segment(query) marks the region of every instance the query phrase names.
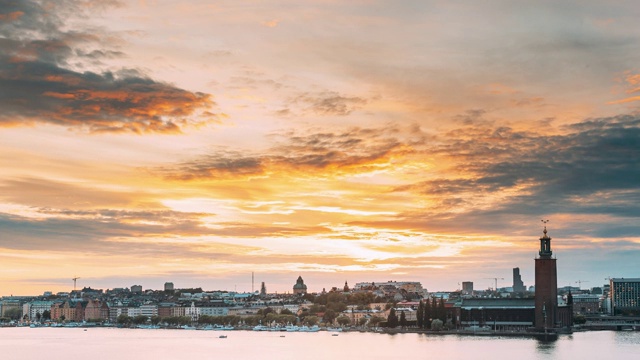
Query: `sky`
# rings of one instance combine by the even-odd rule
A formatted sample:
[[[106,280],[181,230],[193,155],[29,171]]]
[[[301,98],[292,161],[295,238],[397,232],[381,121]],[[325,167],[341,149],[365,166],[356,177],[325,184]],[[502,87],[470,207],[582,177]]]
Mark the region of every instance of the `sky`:
[[[312,292],[368,281],[419,281],[430,291],[459,289],[462,281],[473,281],[476,289],[512,285],[512,268],[519,267],[526,287],[534,284],[534,265],[545,220],[557,262],[559,286],[601,287],[609,277],[640,277],[640,28],[637,1],[390,1],[98,0],[0,0],[0,295],[31,295],[72,290],[74,276],[78,286],[105,289],[141,284],[144,289],[162,289],[169,280],[178,288],[201,287],[207,290],[253,291],[264,281],[269,292],[290,292],[299,275]]]

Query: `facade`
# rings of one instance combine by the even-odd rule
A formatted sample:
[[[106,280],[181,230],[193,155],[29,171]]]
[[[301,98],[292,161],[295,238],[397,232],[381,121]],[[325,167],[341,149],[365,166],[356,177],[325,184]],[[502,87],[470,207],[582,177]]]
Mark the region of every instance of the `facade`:
[[[301,276],[299,276],[297,280],[295,285],[293,287],[293,293],[298,295],[302,295],[306,294],[307,290],[307,286],[305,285],[303,280]]]
[[[609,294],[611,306],[611,314],[615,315],[624,314],[640,314],[640,278],[612,278],[610,281],[610,289]]]
[[[521,278],[520,271],[521,270],[517,267],[513,269],[513,292],[525,292],[526,288]]]
[[[518,330],[521,331],[530,328],[534,325],[535,315],[535,299],[489,298],[473,298],[471,299],[463,299],[454,306],[456,322],[460,324],[463,328],[482,327],[491,327],[492,329],[504,331]]]
[[[593,294],[575,294],[577,295],[572,295],[573,299],[573,309],[575,314],[591,315],[600,313],[601,296]]]
[[[173,291],[174,289],[174,284],[171,282],[166,282],[164,285],[164,291]]]
[[[98,300],[89,300],[86,305],[84,312],[84,319],[89,320],[108,320],[109,316],[109,309],[106,303]]]
[[[132,285],[131,288],[131,292],[135,294],[139,294],[142,293],[142,286],[140,285]]]
[[[33,321],[40,320],[38,315],[42,316],[45,311],[50,311],[54,301],[32,301],[23,305],[23,314],[27,316],[28,320]]]
[[[140,306],[140,314],[149,318],[158,315],[158,305],[154,304],[144,304]]]

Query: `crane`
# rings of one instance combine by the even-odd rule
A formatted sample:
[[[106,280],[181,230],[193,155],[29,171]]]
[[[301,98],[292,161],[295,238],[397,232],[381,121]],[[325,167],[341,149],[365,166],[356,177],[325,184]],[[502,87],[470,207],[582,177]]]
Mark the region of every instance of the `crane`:
[[[74,292],[76,289],[76,283],[79,278],[80,280],[80,277],[77,277],[77,276],[73,278],[72,279],[74,283]]]
[[[584,282],[588,282],[590,281],[583,280],[579,280],[574,283],[576,283],[580,286],[578,287],[581,288],[581,284]]]
[[[484,279],[493,279],[495,282],[495,291],[498,291],[498,287],[497,284],[499,279],[502,280],[504,280],[504,278],[500,278],[496,277],[490,278],[491,277],[487,278]]]

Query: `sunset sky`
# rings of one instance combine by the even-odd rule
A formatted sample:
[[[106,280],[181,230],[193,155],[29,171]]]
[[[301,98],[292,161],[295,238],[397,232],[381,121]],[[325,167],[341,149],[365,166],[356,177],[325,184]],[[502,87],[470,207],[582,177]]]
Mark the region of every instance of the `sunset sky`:
[[[534,263],[545,218],[558,264],[558,286],[600,287],[608,277],[640,277],[640,7],[636,1],[329,1],[210,1],[0,0],[0,295],[30,295],[73,290],[73,277],[79,277],[78,286],[106,289],[140,284],[145,289],[161,289],[167,280],[177,287],[252,291],[251,272],[255,272],[255,291],[263,280],[269,292],[289,292],[300,274],[311,292],[363,281],[420,281],[427,290],[456,290],[462,281],[473,281],[476,289],[498,286],[511,286],[513,267],[520,267],[526,287],[534,284]]]

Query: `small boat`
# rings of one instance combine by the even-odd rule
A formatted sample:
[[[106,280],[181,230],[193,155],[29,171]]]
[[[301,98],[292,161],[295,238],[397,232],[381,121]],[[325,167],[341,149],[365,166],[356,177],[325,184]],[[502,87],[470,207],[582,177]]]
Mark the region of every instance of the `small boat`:
[[[227,338],[227,335],[220,335],[219,338]]]
[[[335,333],[333,334],[331,335],[333,336],[337,336],[339,335]]]

